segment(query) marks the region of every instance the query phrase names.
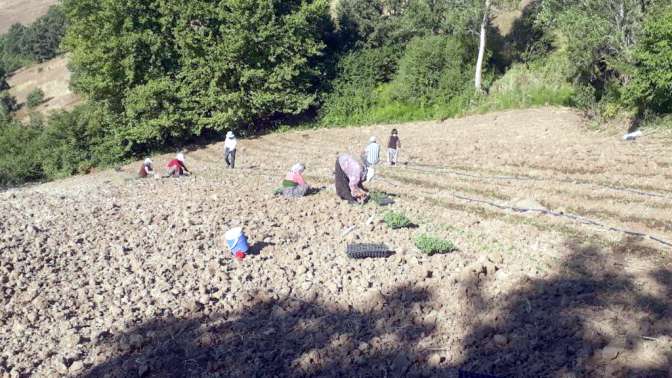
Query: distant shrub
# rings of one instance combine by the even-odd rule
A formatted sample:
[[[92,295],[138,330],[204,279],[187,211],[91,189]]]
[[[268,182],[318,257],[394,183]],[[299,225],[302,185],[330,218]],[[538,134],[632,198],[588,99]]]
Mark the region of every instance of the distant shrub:
[[[626,87],[626,97],[629,103],[639,108],[640,111],[647,108],[660,114],[672,113],[672,96],[670,96],[672,77],[672,7],[668,6],[655,13],[645,22],[643,34],[635,51],[635,57],[638,62],[634,79]]]
[[[388,227],[392,229],[399,229],[411,226],[412,222],[404,214],[397,212],[391,211],[384,214],[383,220]]]
[[[395,99],[408,103],[414,103],[427,104],[444,102],[462,93],[471,82],[471,63],[474,55],[472,51],[467,51],[467,47],[460,38],[443,36],[430,36],[412,39],[407,46],[399,64],[399,70],[392,83],[392,93]]]
[[[18,24],[12,25],[8,32],[0,37],[0,66],[3,66],[6,71],[11,72],[17,69],[35,62],[42,62],[50,59],[56,56],[60,51],[60,43],[63,38],[67,24],[65,15],[61,6],[52,6],[46,15],[42,16],[29,26]]]
[[[15,97],[11,96],[8,91],[2,91],[0,94],[0,121],[10,122],[10,118],[11,113],[17,110],[18,104]]]
[[[69,112],[62,111],[51,115],[46,121],[38,114],[31,116],[30,123],[23,125],[14,121],[0,119],[0,155],[0,186],[14,186],[30,181],[61,178],[76,173],[88,173],[92,167],[109,165],[120,160],[124,151],[114,134],[110,134],[108,130],[111,123],[110,114],[103,108],[85,103]]]
[[[332,91],[325,97],[321,112],[321,123],[328,125],[341,125],[355,123],[363,123],[369,121],[368,116],[371,109],[376,105],[377,97],[376,91],[380,84],[390,81],[396,69],[399,57],[399,52],[391,47],[359,50],[346,55],[339,63],[337,76],[332,85]]]
[[[0,187],[12,186],[21,184],[30,181],[40,180],[44,177],[38,157],[41,150],[37,141],[42,129],[26,125],[22,125],[17,122],[4,122],[0,119],[0,149],[3,153],[0,156]]]
[[[27,97],[26,105],[27,105],[29,109],[33,109],[43,103],[45,98],[45,94],[43,90],[39,88],[36,88],[30,92]]]
[[[440,254],[453,252],[457,250],[456,246],[450,241],[434,237],[426,234],[422,234],[416,238],[415,243],[416,247],[422,252],[430,256],[436,254]]]

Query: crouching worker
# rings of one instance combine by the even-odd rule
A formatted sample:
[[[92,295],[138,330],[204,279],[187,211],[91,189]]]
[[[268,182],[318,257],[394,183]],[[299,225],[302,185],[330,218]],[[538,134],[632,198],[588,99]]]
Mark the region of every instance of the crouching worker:
[[[155,173],[153,167],[153,163],[151,159],[150,158],[146,158],[143,163],[143,164],[138,173],[139,178],[145,178],[150,175],[155,175]]]
[[[282,187],[276,190],[275,189],[275,194],[290,198],[302,197],[306,195],[310,187],[306,183],[302,175],[305,169],[305,165],[298,163],[291,167],[290,171],[282,182]]]
[[[348,154],[342,154],[337,157],[335,168],[335,186],[337,194],[341,199],[348,201],[348,203],[364,203],[368,197],[368,191],[362,186],[362,182],[366,179],[367,173],[365,168],[352,156]]]
[[[191,174],[190,173],[185,164],[185,157],[183,153],[178,153],[175,159],[171,160],[167,165],[167,169],[168,169],[166,177],[178,177],[183,176]]]

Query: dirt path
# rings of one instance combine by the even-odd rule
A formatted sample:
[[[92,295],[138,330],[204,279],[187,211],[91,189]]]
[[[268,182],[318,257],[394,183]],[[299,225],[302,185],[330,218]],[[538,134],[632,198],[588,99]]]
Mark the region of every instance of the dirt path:
[[[506,209],[539,206],[558,214],[586,217],[613,228],[632,230],[672,242],[672,157],[669,140],[650,138],[625,143],[616,135],[586,130],[577,114],[565,109],[548,108],[491,114],[450,121],[397,125],[404,146],[399,167],[381,166],[370,188],[395,194],[393,209],[407,214],[419,228],[391,231],[380,221],[385,210],[372,205],[353,207],[336,200],[330,181],[337,152],[357,152],[371,134],[385,140],[392,126],[293,132],[240,141],[237,170],[224,169],[221,144],[188,152],[187,162],[196,175],[181,180],[133,180],[137,165],[0,194],[0,300],[0,373],[45,376],[457,376],[458,370],[518,377],[629,376],[669,377],[672,365],[672,249],[650,238],[637,237],[563,217]],[[271,195],[287,169],[297,160],[306,163],[308,181],[324,190],[294,202]],[[241,264],[229,259],[222,240],[225,230],[241,225],[249,235],[254,254]],[[386,260],[349,260],[344,253],[349,242],[384,242],[397,252]],[[424,232],[451,239],[460,251],[447,255],[424,256],[414,247],[413,239]],[[171,156],[157,156],[154,162],[162,167]],[[355,230],[343,238],[343,231],[354,225]]]

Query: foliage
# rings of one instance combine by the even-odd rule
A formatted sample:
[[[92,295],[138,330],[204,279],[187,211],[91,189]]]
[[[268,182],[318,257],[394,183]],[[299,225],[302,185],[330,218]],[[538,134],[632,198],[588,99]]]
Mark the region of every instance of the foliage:
[[[549,56],[532,61],[525,64],[518,63],[513,65],[504,75],[496,79],[490,87],[490,92],[487,96],[480,98],[475,107],[475,111],[482,112],[519,108],[553,105],[568,106],[574,104],[575,98],[575,88],[571,83],[567,82],[566,77],[569,65],[565,55],[561,53],[556,53]]]
[[[15,97],[10,95],[8,91],[0,91],[0,122],[9,122],[11,119],[11,113],[18,109],[18,105],[17,101]]]
[[[61,6],[52,6],[46,14],[38,19],[31,26],[26,26],[19,24],[14,24],[6,34],[0,37],[0,67],[3,67],[5,71],[10,72],[34,62],[42,62],[50,59],[56,56],[60,51],[60,43],[65,33],[66,25],[66,20],[65,15]]]
[[[128,152],[139,153],[147,148],[199,135],[209,130],[222,131],[231,129],[254,130],[256,124],[263,124],[283,115],[297,115],[316,105],[324,66],[325,35],[329,32],[331,23],[326,0],[299,1],[259,0],[229,0],[216,3],[202,0],[184,3],[158,1],[72,0],[64,2],[70,22],[65,45],[72,50],[73,86],[90,99],[107,104],[123,120],[119,131]]]
[[[399,229],[408,227],[412,225],[412,222],[403,214],[398,212],[390,211],[385,213],[383,219],[384,223],[391,229]]]
[[[672,113],[672,6],[654,14],[646,21],[641,39],[634,53],[636,64],[634,79],[626,88],[629,103],[635,106],[642,112],[646,107],[657,113]]]
[[[0,64],[0,91],[4,91],[10,88],[6,80],[6,72],[2,66]]]
[[[75,173],[86,173],[91,167],[109,165],[122,158],[122,151],[108,127],[113,121],[110,117],[110,113],[103,108],[89,104],[79,106],[70,112],[61,111],[52,115],[45,121],[38,117],[31,119],[31,123],[26,125],[13,121],[0,121],[0,149],[5,152],[0,158],[0,186],[15,185],[28,181],[62,178]]]
[[[45,94],[43,90],[39,88],[36,88],[30,92],[27,96],[26,105],[27,105],[29,109],[33,109],[40,105],[44,101],[45,97]]]
[[[435,254],[439,254],[450,253],[456,251],[457,247],[451,241],[439,238],[425,234],[422,234],[416,238],[415,243],[416,247],[422,252],[430,256]]]
[[[374,92],[379,85],[389,81],[396,71],[399,57],[394,49],[383,47],[382,48],[357,50],[343,57],[339,63],[337,78],[333,81],[333,90],[326,97],[321,110],[323,124],[339,125],[351,122],[365,121],[370,109],[376,104],[376,98]]]
[[[431,36],[422,38],[415,38],[407,45],[404,55],[400,61],[398,71],[392,85],[393,98],[408,103],[430,104],[444,102],[464,91],[471,79],[471,65],[473,61],[473,46],[467,47],[462,40],[454,37]]]
[[[35,157],[40,151],[39,147],[36,141],[42,129],[23,125],[15,122],[0,120],[0,148],[3,152],[0,158],[0,187],[17,185],[29,181],[39,180],[43,177],[39,162]]]

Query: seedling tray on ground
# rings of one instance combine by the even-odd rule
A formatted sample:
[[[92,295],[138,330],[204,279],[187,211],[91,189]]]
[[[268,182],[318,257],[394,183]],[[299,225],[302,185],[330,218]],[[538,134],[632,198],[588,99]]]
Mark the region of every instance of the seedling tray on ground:
[[[346,253],[349,257],[354,259],[371,258],[385,258],[389,257],[395,253],[390,248],[383,244],[349,244],[346,249]]]

